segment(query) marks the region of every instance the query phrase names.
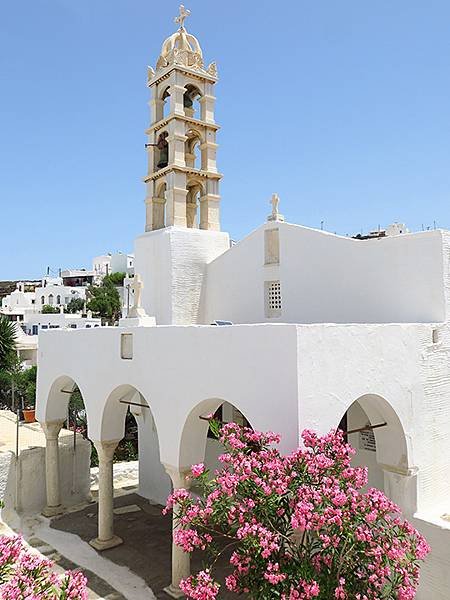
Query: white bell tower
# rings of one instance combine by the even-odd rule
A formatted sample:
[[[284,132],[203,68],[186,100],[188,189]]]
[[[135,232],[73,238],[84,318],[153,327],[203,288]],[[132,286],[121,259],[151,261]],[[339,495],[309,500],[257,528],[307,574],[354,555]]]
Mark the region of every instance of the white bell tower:
[[[139,274],[143,282],[142,305],[148,315],[154,316],[158,325],[188,325],[202,322],[201,302],[207,264],[229,248],[229,234],[220,231],[219,184],[221,177],[216,165],[216,135],[219,128],[214,119],[214,86],[217,80],[217,70],[214,62],[205,69],[201,47],[196,38],[185,30],[184,21],[190,12],[180,5],[180,14],[175,20],[180,28],[164,42],[155,69],[148,67],[148,86],[151,90],[151,124],[148,130],[148,174],[144,179],[146,186],[146,231],[135,240],[135,272]]]
[[[214,85],[217,80],[217,69],[214,62],[205,69],[201,47],[196,38],[185,30],[184,21],[190,13],[181,4],[180,14],[174,21],[180,25],[179,29],[163,43],[160,56],[155,69],[148,67],[148,86],[152,91],[151,108],[151,125],[146,132],[148,136],[148,173],[144,180],[147,186],[146,201],[146,232],[171,226],[220,231],[219,206],[219,182],[221,178],[216,165],[216,133],[219,128],[214,119]]]

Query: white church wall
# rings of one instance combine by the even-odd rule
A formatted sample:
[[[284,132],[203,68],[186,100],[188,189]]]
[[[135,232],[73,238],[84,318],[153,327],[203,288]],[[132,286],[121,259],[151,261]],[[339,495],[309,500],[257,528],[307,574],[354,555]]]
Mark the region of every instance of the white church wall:
[[[416,600],[448,600],[450,596],[450,555],[449,551],[450,543],[450,524],[441,520],[434,523],[420,517],[418,518],[409,518],[410,522],[424,535],[428,543],[431,547],[431,552],[421,566],[420,573],[420,584],[416,596]]]
[[[293,225],[280,226],[281,257],[280,268],[283,297],[283,319],[287,321],[352,323],[427,322],[444,321],[446,317],[443,283],[442,249],[442,236],[440,230],[371,240],[355,240]]]
[[[423,401],[419,407],[414,407],[414,418],[416,426],[415,441],[423,447],[423,463],[418,475],[420,483],[419,490],[419,505],[421,510],[439,510],[443,513],[450,513],[449,499],[450,495],[450,401],[450,329],[449,324],[435,326],[432,332],[428,332],[422,336],[423,355],[420,365],[420,375],[424,382],[424,392]]]
[[[443,245],[443,250],[442,254],[443,258],[444,291],[445,296],[446,308],[447,320],[450,320],[450,231],[445,230],[441,230]]]
[[[139,494],[154,503],[165,505],[167,498],[171,491],[171,481],[160,461],[158,436],[154,420],[149,409],[143,409],[143,413],[142,418],[137,418],[138,428],[139,460]]]
[[[389,436],[389,428],[376,430],[378,462],[400,474],[417,473],[417,505],[419,511],[428,510],[443,511],[450,496],[450,481],[447,475],[450,470],[450,409],[447,404],[450,393],[450,374],[447,357],[450,345],[450,332],[448,326],[440,326],[441,342],[433,345],[433,325],[355,325],[340,326],[318,325],[299,326],[299,416],[301,429],[308,427],[323,433],[336,426],[347,409],[354,401],[367,395],[377,395],[392,406],[403,428],[406,443],[407,457],[398,453],[398,432],[393,430]],[[377,420],[385,415],[381,401]],[[387,421],[393,422],[389,415]],[[377,440],[382,439],[382,445]]]
[[[88,416],[88,431],[90,439],[119,439],[123,434],[123,406],[117,400],[106,416],[102,412],[112,392],[125,384],[134,388],[150,403],[158,432],[161,462],[176,465],[186,466],[204,459],[204,442],[194,435],[194,440],[181,458],[179,441],[189,414],[201,402],[210,399],[218,405],[227,400],[240,410],[257,429],[272,429],[283,434],[283,450],[290,451],[298,445],[297,412],[297,331],[295,326],[264,324],[257,326],[218,327],[148,327],[144,328],[106,327],[93,330],[57,330],[40,333],[39,362],[45,361],[46,368],[38,371],[37,416],[41,422],[65,417],[66,394],[60,393],[64,379],[59,379],[62,375],[77,383],[83,396]],[[132,334],[133,359],[125,360],[120,358],[120,338],[122,333]],[[196,417],[193,424],[194,430],[201,421]],[[47,402],[51,392],[53,402]]]
[[[169,227],[164,229],[148,232],[138,237],[135,244],[135,272],[139,274],[144,282],[142,297],[142,304],[148,315],[156,317],[157,325],[171,324],[185,325],[198,323],[202,288],[206,265],[229,248],[229,237],[227,233],[206,230]]]
[[[446,294],[450,298],[450,276],[446,279],[448,291],[444,290],[443,234],[440,230],[361,241],[285,223],[276,223],[279,230],[280,264],[264,264],[264,230],[273,227],[272,223],[260,228],[208,265],[203,320],[224,319],[239,323],[251,323],[269,321],[306,323],[325,322],[348,323],[431,322],[446,320]],[[279,281],[281,288],[281,311],[270,319],[266,304],[265,283]]]
[[[204,292],[204,301],[202,305],[202,321],[207,324],[215,320],[229,320],[235,323],[260,323],[266,320],[264,309],[264,281],[277,276],[278,267],[272,265],[264,267],[263,229],[258,229],[247,236],[240,242],[210,263],[207,267],[206,286]]]

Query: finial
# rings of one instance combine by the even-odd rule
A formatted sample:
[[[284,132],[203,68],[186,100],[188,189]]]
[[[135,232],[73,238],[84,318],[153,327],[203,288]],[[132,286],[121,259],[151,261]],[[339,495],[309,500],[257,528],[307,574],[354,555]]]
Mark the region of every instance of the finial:
[[[174,18],[174,22],[180,24],[180,29],[184,29],[184,22],[186,18],[190,15],[190,10],[186,9],[182,3],[179,7],[179,16],[178,16]]]

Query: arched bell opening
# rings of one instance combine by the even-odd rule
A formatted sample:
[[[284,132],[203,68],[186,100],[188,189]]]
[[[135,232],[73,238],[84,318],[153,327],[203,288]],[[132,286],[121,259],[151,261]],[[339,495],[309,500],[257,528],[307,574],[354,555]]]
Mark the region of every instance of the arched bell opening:
[[[167,131],[163,131],[158,133],[157,139],[155,145],[154,143],[155,150],[154,154],[155,170],[158,170],[167,167],[168,163],[169,153],[169,144],[168,139],[169,135]]]
[[[200,103],[201,93],[199,89],[195,86],[191,84],[186,85],[186,90],[183,96],[183,104],[185,116],[197,119],[200,119],[201,111]]]
[[[170,112],[170,89],[168,86],[163,92],[161,95],[162,104],[160,114],[161,112],[160,117],[161,119],[165,119],[169,116]]]
[[[203,166],[203,153],[201,149],[201,145],[202,141],[199,132],[193,129],[189,129],[186,134],[187,138],[185,144],[185,162],[187,167],[193,168],[197,170],[201,170]]]
[[[167,185],[165,181],[163,181],[156,186],[156,194],[153,199],[152,208],[153,213],[152,216],[153,229],[160,229],[165,227],[166,219],[166,195]]]
[[[194,181],[192,182],[188,182],[187,186],[186,207],[186,223],[188,228],[199,228],[200,199],[202,194],[202,185]]]

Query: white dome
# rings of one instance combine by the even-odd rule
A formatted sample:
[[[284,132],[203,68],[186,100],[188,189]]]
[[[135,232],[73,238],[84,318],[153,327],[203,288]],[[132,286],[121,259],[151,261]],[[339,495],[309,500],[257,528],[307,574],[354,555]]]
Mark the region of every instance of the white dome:
[[[162,46],[161,55],[162,57],[166,58],[176,49],[179,51],[186,51],[196,53],[200,55],[203,58],[201,47],[196,37],[189,33],[184,29],[180,29],[165,40]]]
[[[169,65],[178,64],[199,70],[203,69],[203,54],[199,43],[195,36],[188,33],[184,27],[180,27],[180,29],[165,40],[162,46],[161,53],[156,66],[157,70],[164,68]]]

